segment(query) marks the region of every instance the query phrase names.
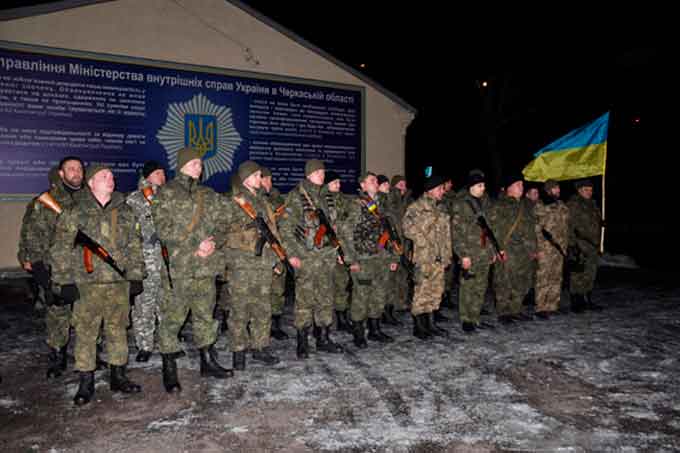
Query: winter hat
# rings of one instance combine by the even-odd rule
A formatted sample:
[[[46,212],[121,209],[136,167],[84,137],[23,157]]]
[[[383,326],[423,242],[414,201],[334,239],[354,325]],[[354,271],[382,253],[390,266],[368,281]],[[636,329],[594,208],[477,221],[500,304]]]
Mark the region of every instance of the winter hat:
[[[481,170],[477,169],[474,169],[470,171],[468,175],[467,182],[468,187],[474,186],[476,184],[485,182],[485,175]]]
[[[261,169],[260,168],[259,165],[255,162],[251,160],[248,160],[242,163],[241,163],[238,169],[238,175],[239,179],[243,182],[251,175]]]
[[[318,170],[326,169],[325,168],[325,166],[322,160],[312,159],[306,162],[305,169],[305,175],[306,177]]]
[[[149,175],[155,171],[161,169],[161,170],[165,170],[164,168],[159,162],[151,160],[144,163],[144,165],[142,168],[142,176],[147,179]]]
[[[550,192],[550,190],[554,188],[559,186],[559,184],[556,180],[550,179],[544,183],[544,188],[545,192]]]
[[[339,174],[334,171],[330,170],[325,173],[325,184],[327,184],[333,182],[333,181],[341,179]]]
[[[186,164],[192,160],[197,159],[201,159],[202,155],[199,151],[189,147],[181,149],[178,153],[177,168],[178,171],[182,169]]]
[[[573,183],[576,189],[577,190],[583,187],[593,187],[593,181],[588,178],[585,178],[577,180]]]
[[[522,181],[524,180],[524,176],[520,173],[510,173],[503,178],[503,185],[506,189],[516,182],[518,181]]]
[[[444,184],[446,182],[446,178],[440,175],[433,175],[433,176],[425,180],[424,185],[424,191],[427,192],[439,186]]]
[[[101,164],[92,164],[87,167],[85,173],[85,180],[88,181],[97,173],[103,170],[107,170],[111,171],[111,170],[108,166]]]
[[[271,177],[272,175],[271,171],[266,167],[262,166],[260,166],[261,174],[262,177]]]

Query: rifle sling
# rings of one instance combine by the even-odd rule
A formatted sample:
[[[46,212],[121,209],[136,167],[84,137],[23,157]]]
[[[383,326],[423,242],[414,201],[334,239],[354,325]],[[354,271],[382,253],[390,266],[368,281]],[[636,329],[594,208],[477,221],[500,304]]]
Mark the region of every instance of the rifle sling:
[[[203,209],[204,205],[203,192],[199,190],[196,197],[196,205],[194,209],[192,217],[191,222],[187,225],[185,234],[180,238],[179,242],[181,243],[185,241],[193,231],[198,224],[202,216]]]
[[[516,218],[512,226],[506,235],[503,241],[503,246],[507,247],[508,241],[510,238],[512,234],[520,222],[520,221],[522,217],[522,208],[521,203],[518,207],[518,213]]]

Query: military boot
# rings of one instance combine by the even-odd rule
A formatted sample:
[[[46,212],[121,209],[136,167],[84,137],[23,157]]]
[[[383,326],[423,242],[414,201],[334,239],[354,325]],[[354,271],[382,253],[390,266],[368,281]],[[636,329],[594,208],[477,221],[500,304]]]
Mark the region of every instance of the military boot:
[[[449,335],[448,331],[438,327],[435,322],[434,313],[426,313],[425,316],[425,321],[427,330],[429,331],[431,335],[435,336],[448,337]]]
[[[389,304],[384,307],[384,311],[382,317],[382,322],[389,325],[398,326],[403,324],[395,315],[394,309],[394,305]]]
[[[330,326],[322,327],[321,337],[316,342],[316,350],[331,353],[339,353],[343,352],[342,347],[336,343],[331,340],[330,335]]]
[[[575,313],[581,313],[585,311],[586,307],[586,302],[583,294],[571,294],[571,311]]]
[[[272,354],[268,348],[264,348],[261,350],[257,350],[253,351],[252,356],[253,360],[264,364],[269,366],[274,365],[280,362],[280,359]]]
[[[348,310],[336,310],[337,324],[337,331],[344,331],[348,333],[352,333],[353,331],[352,326],[348,317]]]
[[[277,340],[285,340],[289,338],[289,335],[283,330],[281,326],[281,322],[282,316],[280,315],[273,315],[272,317],[271,336]]]
[[[244,349],[243,351],[239,351],[233,352],[233,366],[234,370],[242,371],[245,370],[246,362],[246,353]]]
[[[305,359],[309,358],[309,343],[308,341],[309,327],[305,327],[305,328],[297,330],[297,343],[296,354],[298,359]]]
[[[601,311],[604,309],[601,305],[595,304],[592,300],[592,292],[588,292],[585,296],[584,298],[586,303],[585,305],[585,309],[587,310],[594,311]]]
[[[364,349],[368,347],[367,340],[366,342],[364,323],[363,321],[354,321],[352,326],[353,342],[356,347],[360,349]]]
[[[368,324],[369,332],[367,336],[368,340],[375,341],[381,343],[389,343],[394,341],[394,339],[383,333],[380,328],[380,320],[377,318],[368,318]]]
[[[428,331],[425,325],[423,320],[422,315],[413,315],[413,336],[421,340],[429,340],[433,337]]]
[[[313,324],[312,333],[316,341],[319,341],[322,335],[322,329],[321,327],[317,325],[315,321],[313,321]]]
[[[202,377],[213,377],[219,379],[225,379],[233,376],[233,370],[224,368],[217,362],[218,354],[213,344],[208,347],[200,348],[200,373]]]
[[[81,371],[79,374],[79,387],[76,394],[74,398],[74,405],[81,406],[89,403],[93,397],[95,392],[94,379],[94,371],[89,371],[85,372]]]
[[[64,348],[58,348],[60,349],[50,347],[50,352],[48,356],[48,360],[47,377],[49,379],[53,377],[56,378],[60,377],[65,369],[66,362],[65,361],[65,352]]]
[[[126,375],[126,367],[122,366],[110,365],[110,388],[112,392],[131,393],[138,393],[142,391],[141,386],[129,380]]]
[[[434,319],[435,322],[441,323],[445,323],[450,321],[450,319],[441,313],[441,309],[436,309],[438,310],[433,311]]]
[[[179,393],[182,389],[178,380],[178,376],[176,363],[175,354],[162,354],[162,371],[163,383],[167,393]]]

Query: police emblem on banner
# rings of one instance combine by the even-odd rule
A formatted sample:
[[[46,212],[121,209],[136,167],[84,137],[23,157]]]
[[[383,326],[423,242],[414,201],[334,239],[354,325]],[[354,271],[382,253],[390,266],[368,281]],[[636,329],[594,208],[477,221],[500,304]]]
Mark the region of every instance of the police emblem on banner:
[[[202,94],[198,94],[187,102],[171,103],[168,108],[166,122],[157,134],[157,138],[166,151],[169,166],[177,171],[177,152],[186,146],[197,150],[201,153],[203,164],[204,181],[221,172],[229,172],[232,168],[235,151],[241,143],[242,138],[234,126],[231,108],[214,104]]]

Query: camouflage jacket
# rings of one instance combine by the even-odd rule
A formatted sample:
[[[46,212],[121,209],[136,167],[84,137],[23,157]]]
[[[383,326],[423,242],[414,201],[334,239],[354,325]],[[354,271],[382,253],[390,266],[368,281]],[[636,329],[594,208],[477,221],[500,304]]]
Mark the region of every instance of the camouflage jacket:
[[[142,243],[145,262],[148,265],[155,260],[156,268],[161,259],[161,249],[152,213],[151,202],[146,199],[142,191],[144,188],[152,186],[143,177],[139,179],[138,188],[139,190],[131,192],[126,198],[126,202],[132,209],[141,227]]]
[[[369,211],[370,202],[375,202],[375,209],[379,216],[391,216],[386,210],[386,198],[378,196],[373,201],[367,193],[362,193],[349,204],[345,221],[339,224],[340,235],[345,238],[344,248],[347,262],[351,263],[371,258],[388,258],[395,255],[390,245],[383,248],[379,246],[379,240],[384,230],[380,219]],[[393,261],[398,262],[398,256]],[[394,224],[394,219],[390,219]]]
[[[262,189],[262,193],[269,203],[275,210],[284,205],[285,199],[278,189],[274,187],[272,187],[271,191],[268,193]]]
[[[498,200],[492,207],[492,216],[495,235],[500,244],[502,250],[506,251],[508,255],[519,259],[530,260],[530,254],[536,253],[536,219],[532,208],[521,199],[515,199],[504,194],[499,196]]]
[[[388,203],[391,211],[400,224],[404,217],[408,206],[414,202],[411,190],[407,190],[407,192],[402,196],[401,192],[395,188],[391,188],[388,197]]]
[[[330,216],[327,202],[322,193],[322,186],[317,186],[305,178],[293,189],[288,193],[286,201],[286,213],[282,218],[280,224],[280,231],[284,245],[290,257],[297,257],[301,259],[310,258],[315,256],[332,257],[337,253],[326,238],[321,247],[317,248],[314,244],[314,239],[320,224],[314,208],[321,208],[327,216]],[[311,199],[310,203],[304,193]]]
[[[599,250],[601,235],[601,226],[602,222],[601,213],[595,200],[582,198],[578,193],[571,197],[567,204],[569,211],[569,243],[577,246],[582,252],[595,252]]]
[[[260,237],[256,224],[237,203],[232,195],[225,195],[222,200],[225,224],[224,228],[225,234],[224,253],[228,267],[267,269],[271,270],[279,261],[268,244],[264,245],[261,256],[255,256],[256,245]],[[244,188],[237,195],[250,205],[265,220],[276,237],[278,233],[273,207],[269,203],[263,189],[254,195],[248,190]]]
[[[534,209],[536,217],[536,230],[537,244],[539,251],[555,250],[555,247],[546,240],[542,233],[542,229],[547,230],[561,247],[563,252],[566,252],[568,243],[569,217],[569,209],[560,199],[552,202],[543,202],[537,203]]]
[[[142,280],[144,271],[141,244],[140,226],[131,208],[126,205],[124,195],[118,192],[114,192],[110,201],[105,207],[101,206],[89,189],[84,189],[74,194],[75,204],[59,216],[53,244],[50,250],[50,263],[52,267],[53,280],[56,284],[109,283],[127,280]],[[87,273],[84,264],[84,249],[80,246],[74,247],[74,240],[79,229],[105,248],[117,263],[118,267],[125,271],[126,277],[122,277],[111,267],[97,256],[92,255],[93,273]]]
[[[446,266],[452,263],[451,224],[450,216],[439,208],[436,200],[424,194],[417,201],[410,205],[406,211],[403,222],[404,235],[413,241],[413,263],[420,266],[439,264]]]
[[[58,216],[55,212],[41,204],[36,197],[27,205],[22,223],[19,246],[18,257],[19,263],[46,261],[48,258],[50,248],[53,242]],[[73,195],[64,187],[63,183],[59,183],[51,188],[48,192],[63,209],[68,209],[74,205]]]
[[[490,240],[484,237],[482,230],[477,221],[478,215],[481,214],[486,218],[487,222],[492,229],[494,228],[493,222],[490,216],[490,198],[486,197],[479,199],[472,196],[469,192],[465,192],[465,194],[461,196],[453,203],[452,231],[453,250],[460,258],[469,257],[473,260],[487,259],[491,260],[495,252]]]
[[[202,185],[196,180],[180,172],[174,179],[161,187],[154,198],[152,206],[153,216],[159,237],[168,250],[172,279],[191,278],[204,278],[213,277],[223,272],[225,265],[222,250],[225,240],[224,227],[227,221],[222,211],[223,201],[220,195],[210,188]],[[212,236],[216,245],[216,251],[206,259],[195,255],[201,242]]]

